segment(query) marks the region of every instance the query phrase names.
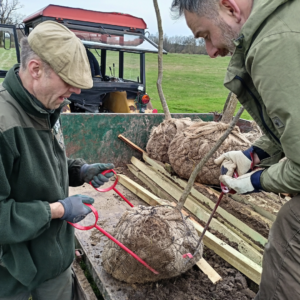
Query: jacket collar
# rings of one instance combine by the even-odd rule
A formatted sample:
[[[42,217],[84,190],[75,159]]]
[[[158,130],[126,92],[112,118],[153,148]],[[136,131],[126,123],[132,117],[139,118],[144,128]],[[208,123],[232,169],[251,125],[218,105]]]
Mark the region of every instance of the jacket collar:
[[[2,86],[6,88],[9,93],[21,106],[27,113],[36,117],[45,119],[49,117],[50,121],[51,127],[53,127],[59,117],[62,107],[70,103],[70,101],[66,100],[61,104],[59,108],[50,113],[37,104],[38,99],[33,99],[34,97],[24,88],[20,79],[18,75],[19,68],[19,64],[17,64],[8,71]]]
[[[280,6],[285,3],[289,1],[294,1],[292,0],[254,0],[252,10],[250,15],[248,19],[243,26],[240,33],[239,37],[234,42],[238,48],[243,48],[243,52],[247,52],[252,42],[254,36],[256,32],[265,20]]]

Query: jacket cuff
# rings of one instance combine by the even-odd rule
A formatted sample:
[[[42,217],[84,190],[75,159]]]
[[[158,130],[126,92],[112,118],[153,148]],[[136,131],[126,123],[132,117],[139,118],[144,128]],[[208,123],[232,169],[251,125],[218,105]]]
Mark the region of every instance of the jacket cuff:
[[[83,183],[84,185],[84,181],[81,178],[81,167],[86,164],[86,163],[87,162],[82,159],[77,159],[73,160],[69,159],[68,174],[69,172],[69,186],[74,186],[72,187],[81,186]]]
[[[270,155],[262,149],[256,146],[253,146],[252,148],[254,153],[256,153],[261,162],[264,158],[265,159],[270,157]]]
[[[260,170],[255,172],[251,175],[251,182],[255,190],[260,191],[258,190],[263,190],[260,180],[261,175],[264,170]]]
[[[244,151],[243,152],[244,155],[251,161],[252,161],[251,153],[255,152],[254,151],[253,146],[251,146],[251,147]]]

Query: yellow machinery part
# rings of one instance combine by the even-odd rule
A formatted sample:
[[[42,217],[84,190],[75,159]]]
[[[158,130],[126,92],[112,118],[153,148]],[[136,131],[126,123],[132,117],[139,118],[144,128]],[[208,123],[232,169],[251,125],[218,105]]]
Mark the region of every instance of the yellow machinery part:
[[[114,113],[130,113],[130,109],[128,104],[127,101],[127,95],[126,91],[122,92],[112,92],[106,95],[105,99],[104,100],[104,107]],[[132,99],[134,107],[134,100],[133,101]]]
[[[135,100],[133,99],[127,99],[127,92],[125,91],[123,92],[112,92],[106,95],[105,99],[104,100],[104,108],[109,110],[114,113],[140,113],[135,104]],[[147,113],[152,113],[152,109],[148,109],[144,112]]]

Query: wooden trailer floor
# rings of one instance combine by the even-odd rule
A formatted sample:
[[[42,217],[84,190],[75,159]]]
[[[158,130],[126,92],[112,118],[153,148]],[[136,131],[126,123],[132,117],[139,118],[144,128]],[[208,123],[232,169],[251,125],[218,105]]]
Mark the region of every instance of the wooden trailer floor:
[[[118,281],[104,271],[102,265],[101,255],[107,238],[101,234],[98,230],[94,229],[88,231],[82,231],[76,230],[75,235],[80,246],[86,254],[85,261],[100,291],[105,299],[116,300],[161,299],[176,300],[216,300],[220,299],[237,300],[249,300],[254,298],[255,293],[247,287],[253,284],[244,276],[211,250],[205,247],[204,250],[204,257],[217,271],[222,276],[223,280],[215,285],[209,280],[207,276],[196,267],[178,277],[167,280],[142,285],[136,284],[131,285]],[[115,226],[122,215],[130,206],[124,201],[114,192],[99,193],[86,183],[83,187],[70,188],[70,195],[83,194],[93,197],[95,200],[94,206],[99,213],[98,225],[111,234]],[[134,205],[148,205],[120,184],[116,187]],[[79,224],[83,225],[89,225],[93,223],[94,217],[90,215]]]
[[[104,271],[102,265],[101,255],[104,245],[108,238],[106,237],[96,229],[85,231],[75,230],[76,238],[86,255],[86,262],[90,271],[100,291],[105,299],[118,300],[128,299],[128,295],[134,290],[131,286],[115,279]],[[87,195],[95,199],[94,207],[98,210],[99,216],[98,225],[111,234],[115,226],[122,215],[130,206],[124,201],[113,191],[102,193],[95,191],[90,185],[86,184],[82,186],[74,188],[70,186],[70,195],[82,194]],[[141,205],[145,205],[145,203],[125,188],[118,183],[117,188],[134,206]],[[89,216],[79,224],[84,225],[92,224],[94,220],[93,214]]]

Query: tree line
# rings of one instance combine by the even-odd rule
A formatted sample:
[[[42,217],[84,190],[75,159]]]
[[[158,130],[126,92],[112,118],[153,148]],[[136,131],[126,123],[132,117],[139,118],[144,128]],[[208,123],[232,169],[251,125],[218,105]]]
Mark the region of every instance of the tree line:
[[[171,36],[171,37],[166,34],[164,34],[163,49],[170,53],[195,54],[202,54],[207,55],[204,39],[200,38],[201,39],[195,39],[194,36]],[[150,34],[149,37],[152,41],[158,44],[159,40],[158,33],[155,35]]]

